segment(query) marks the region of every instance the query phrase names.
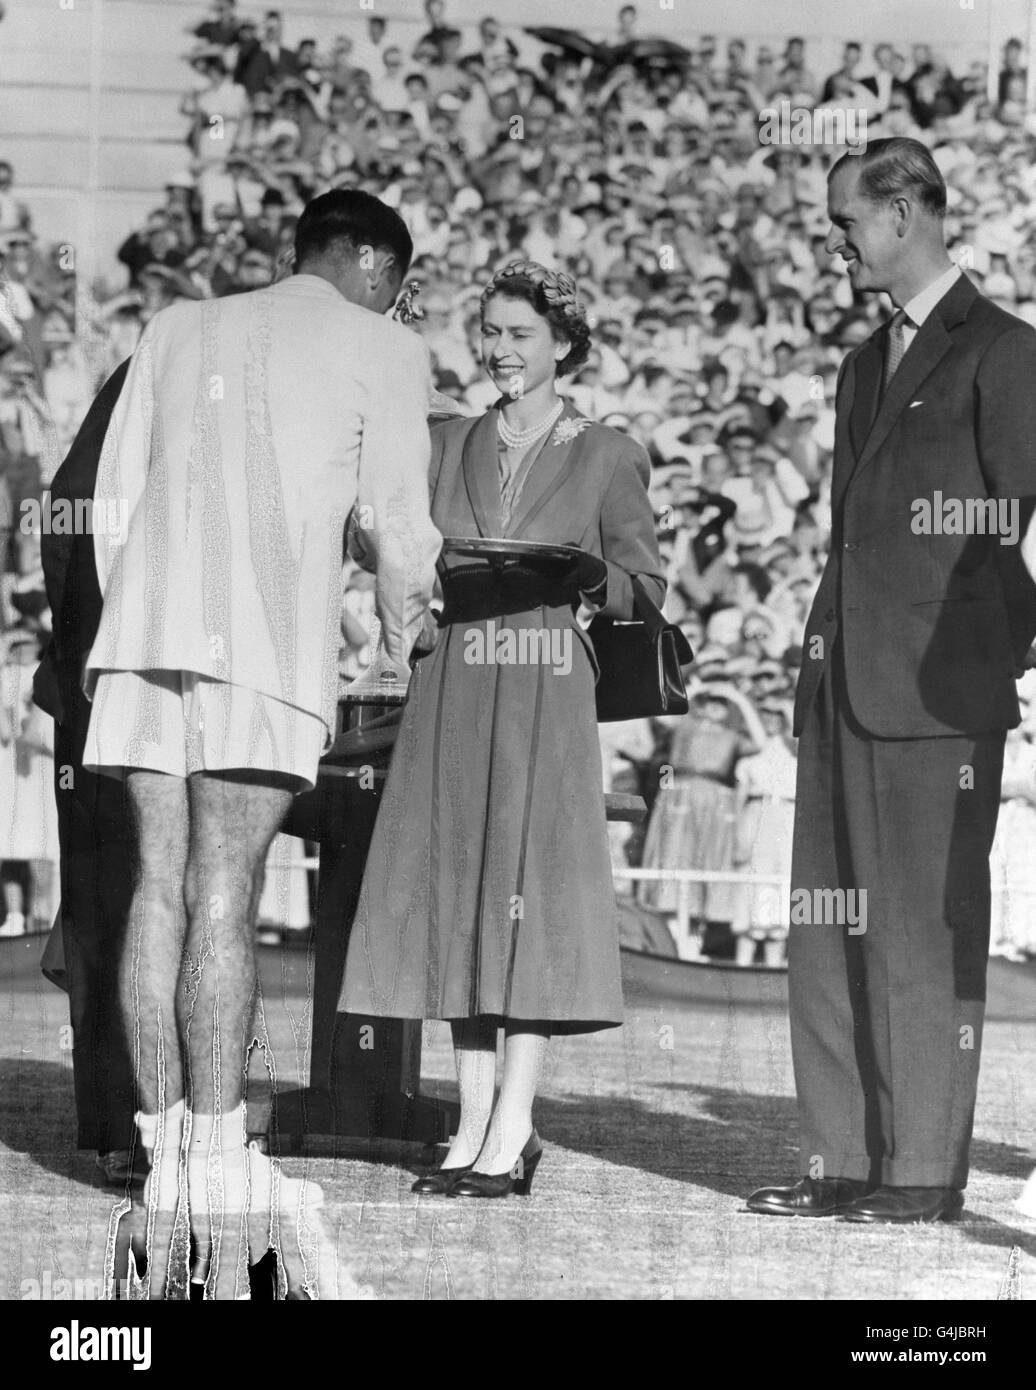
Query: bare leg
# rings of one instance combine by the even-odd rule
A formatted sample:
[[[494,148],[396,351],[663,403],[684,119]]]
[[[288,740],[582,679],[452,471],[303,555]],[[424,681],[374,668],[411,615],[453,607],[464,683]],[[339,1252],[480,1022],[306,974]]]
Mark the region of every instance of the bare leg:
[[[754,962],[756,943],[754,939],[743,934],[736,937],[736,950],[735,963],[739,966],[751,966]]]
[[[32,893],[32,915],[35,930],[49,930],[53,923],[55,914],[54,903],[54,895],[55,865],[53,860],[39,859],[30,862]]]
[[[8,914],[24,914],[24,899],[22,886],[15,878],[5,877],[3,881],[3,889],[5,909]]]
[[[550,1034],[548,1026],[525,1022],[505,1025],[504,1067],[500,1092],[486,1136],[475,1166],[478,1171],[492,1175],[507,1173],[513,1168],[533,1129],[532,1107]]]
[[[176,997],[185,929],[183,881],[188,839],[186,782],[182,779],[157,772],[135,769],[127,773],[127,793],[136,835],[135,883],[124,947],[119,966],[119,998],[126,1034],[131,1044],[142,1135],[154,1167],[144,1190],[145,1224],[140,1236],[147,1255],[147,1288],[151,1298],[186,1295],[187,1232],[181,1226],[179,1239],[174,1238],[182,1140],[184,1085],[181,1047],[176,1025]]]
[[[283,1290],[323,1297],[346,1297],[356,1286],[338,1262],[335,1241],[318,1214],[323,1195],[317,1183],[283,1176],[279,1163],[245,1141],[244,1087],[258,988],[254,935],[266,855],[297,788],[297,779],[244,771],[190,776],[190,843],[185,881],[188,921],[180,1015],[187,1055],[190,1126],[187,1173],[192,1228],[197,1246],[211,1252],[206,1297],[247,1297],[247,1263],[256,1261],[271,1247],[278,1251]]]
[[[768,938],[764,943],[764,960],[766,965],[770,967],[780,967],[786,963],[786,941],[782,938]]]
[[[254,927],[266,853],[294,795],[288,779],[277,780],[273,774],[232,773],[219,775],[199,773],[189,777],[190,837],[184,884],[188,915],[184,965],[184,988],[177,999],[181,1028],[188,1054],[190,1102],[195,1113],[227,1114],[242,1104],[245,1075],[245,1058],[252,1022],[257,984]]]
[[[462,1167],[472,1165],[482,1146],[493,1107],[496,1067],[496,1024],[478,1017],[470,1019],[454,1020],[451,1025],[461,1105],[457,1131],[444,1162],[444,1167]]]
[[[185,927],[183,883],[187,852],[187,793],[185,780],[156,772],[134,769],[127,774],[127,791],[137,839],[136,878],[126,942],[119,968],[119,994],[125,1029],[133,1050],[138,1099],[142,1111],[157,1115],[185,1096],[179,1037],[176,1028],[176,998]],[[160,1041],[165,1076],[160,1076],[158,1062]]]

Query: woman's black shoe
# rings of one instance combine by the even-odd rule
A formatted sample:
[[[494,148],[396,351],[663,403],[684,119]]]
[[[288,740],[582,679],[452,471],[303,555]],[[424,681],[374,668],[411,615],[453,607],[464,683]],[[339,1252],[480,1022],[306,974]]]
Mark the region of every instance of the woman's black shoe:
[[[510,1171],[497,1175],[484,1174],[473,1169],[450,1186],[446,1195],[452,1197],[482,1197],[489,1198],[506,1197],[513,1192],[518,1195],[529,1195],[535,1170],[542,1156],[542,1144],[534,1130],[515,1164]]]
[[[471,1171],[471,1165],[455,1167],[441,1167],[415,1181],[411,1188],[411,1192],[421,1195],[448,1195],[452,1185],[461,1176]]]

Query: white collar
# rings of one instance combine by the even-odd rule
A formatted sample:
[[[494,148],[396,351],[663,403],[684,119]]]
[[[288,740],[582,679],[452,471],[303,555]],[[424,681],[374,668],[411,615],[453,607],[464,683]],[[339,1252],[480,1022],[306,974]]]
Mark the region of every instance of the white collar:
[[[920,328],[938,303],[960,276],[961,272],[958,266],[952,264],[946,271],[902,307],[908,319],[913,326]]]

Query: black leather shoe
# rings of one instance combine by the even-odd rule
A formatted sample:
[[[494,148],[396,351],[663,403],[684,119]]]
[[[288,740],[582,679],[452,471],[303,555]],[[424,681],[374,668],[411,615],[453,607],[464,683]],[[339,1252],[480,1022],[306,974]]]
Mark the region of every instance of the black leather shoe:
[[[841,1178],[819,1179],[804,1177],[793,1185],[784,1187],[763,1187],[752,1193],[746,1204],[750,1211],[760,1214],[784,1216],[822,1217],[836,1216],[847,1210],[854,1200],[862,1199],[871,1189],[871,1184],[860,1181]]]
[[[516,1162],[510,1170],[502,1174],[486,1174],[472,1170],[451,1185],[445,1195],[452,1197],[470,1197],[497,1198],[509,1196],[513,1192],[518,1195],[529,1195],[534,1174],[543,1152],[541,1142],[534,1130]]]
[[[868,1195],[853,1201],[843,1213],[846,1220],[863,1223],[916,1223],[955,1220],[965,1205],[963,1193],[959,1189],[936,1187],[899,1187],[883,1185]]]
[[[472,1165],[453,1167],[441,1167],[415,1181],[411,1188],[411,1192],[421,1195],[446,1195],[455,1181],[471,1171]]]

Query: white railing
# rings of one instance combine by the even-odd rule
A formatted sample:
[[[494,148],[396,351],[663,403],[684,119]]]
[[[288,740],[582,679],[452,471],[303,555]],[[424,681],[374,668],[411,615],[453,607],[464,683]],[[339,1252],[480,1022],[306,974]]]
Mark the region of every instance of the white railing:
[[[669,915],[673,921],[673,934],[680,958],[696,958],[698,944],[691,928],[691,916],[689,908],[689,887],[693,884],[730,884],[742,886],[777,886],[782,890],[782,900],[788,901],[790,897],[790,879],[786,876],[771,874],[758,874],[737,870],[676,869],[618,866],[612,865],[613,878],[618,881],[637,882],[675,882],[677,886],[676,911]],[[302,869],[315,871],[319,870],[319,858],[314,856],[272,860],[268,862],[267,869]],[[990,890],[993,900],[1009,893],[1009,887],[995,883]]]

